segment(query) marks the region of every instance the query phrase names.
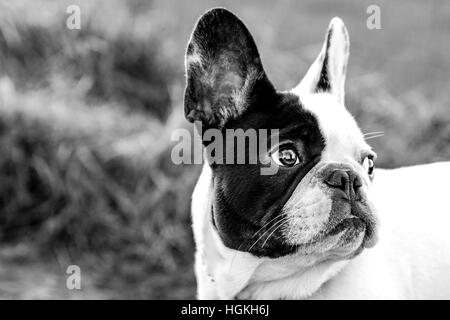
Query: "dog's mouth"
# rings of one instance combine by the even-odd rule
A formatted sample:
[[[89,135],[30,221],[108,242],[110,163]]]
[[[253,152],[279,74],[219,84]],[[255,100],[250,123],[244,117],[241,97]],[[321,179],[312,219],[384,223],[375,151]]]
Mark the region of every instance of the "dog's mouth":
[[[324,237],[335,236],[341,234],[340,239],[340,243],[345,244],[351,243],[360,238],[363,233],[364,235],[360,248],[370,248],[374,246],[377,241],[375,233],[375,222],[367,214],[363,215],[355,214],[352,209],[352,214],[348,217],[344,219],[335,226],[331,228],[331,230],[325,233]]]
[[[358,218],[347,218],[340,223],[330,231],[326,235],[326,237],[340,235],[340,242],[344,244],[351,243],[363,233],[365,233],[364,238],[365,240],[367,232],[367,228],[366,225],[362,219]]]
[[[327,233],[327,235],[331,236],[339,234],[345,231],[350,234],[347,236],[351,236],[351,234],[364,232],[366,228],[365,223],[361,220],[363,219],[358,218],[354,217],[356,218],[349,218],[345,219],[341,222],[338,224]]]

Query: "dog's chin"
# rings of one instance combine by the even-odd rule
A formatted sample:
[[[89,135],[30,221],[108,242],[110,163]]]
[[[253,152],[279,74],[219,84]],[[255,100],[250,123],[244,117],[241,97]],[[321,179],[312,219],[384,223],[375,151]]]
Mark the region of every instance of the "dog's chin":
[[[363,249],[367,247],[369,237],[367,237],[367,226],[360,218],[347,218],[340,223],[327,234],[324,237],[322,241],[326,242],[329,239],[337,238],[336,245],[329,251],[330,257],[347,259],[352,258],[361,253]]]
[[[307,245],[311,249],[310,253],[321,256],[327,260],[337,260],[350,259],[362,252],[365,247],[366,227],[364,223],[359,219],[350,218],[343,221],[327,233],[318,236],[314,242]]]
[[[338,224],[325,235],[327,237],[332,237],[336,235],[340,235],[339,245],[345,246],[351,243],[360,242],[360,246],[364,248],[371,248],[376,244],[377,240],[376,235],[375,228],[372,221],[368,222],[361,218],[353,216],[343,220],[343,221]]]
[[[308,243],[299,246],[299,253],[308,255],[319,256],[326,260],[344,260],[353,258],[358,255],[366,248],[371,248],[377,243],[376,228],[377,223],[371,207],[364,204],[351,204],[353,205],[337,206],[340,210],[348,210],[344,218],[338,220],[330,221],[326,229],[317,233],[313,240]]]

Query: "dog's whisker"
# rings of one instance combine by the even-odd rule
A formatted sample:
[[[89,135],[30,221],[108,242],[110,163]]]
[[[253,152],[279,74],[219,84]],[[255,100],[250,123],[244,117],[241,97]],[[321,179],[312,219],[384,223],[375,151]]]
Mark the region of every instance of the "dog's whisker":
[[[275,223],[269,228],[254,242],[253,243],[248,249],[249,250],[246,250],[250,252],[253,247],[269,232],[270,232],[271,229],[281,223],[284,220],[280,220]]]
[[[271,232],[264,242],[262,246],[263,249],[265,245],[273,234],[279,229],[283,226],[288,222],[288,219],[287,219],[283,222],[285,223],[282,223]]]
[[[384,132],[376,132],[369,134],[365,135],[365,136],[380,135],[384,135]]]
[[[384,134],[381,134],[377,135],[366,137],[363,139],[367,141],[368,140],[378,138],[384,136]]]
[[[373,132],[375,133],[365,134],[364,137],[376,135],[384,135],[384,132]]]
[[[259,229],[259,230],[254,233],[251,238],[253,238],[272,222],[278,219],[284,218],[282,214],[271,219],[260,228]],[[239,251],[242,247],[244,244],[244,242],[242,242],[239,246],[238,248],[231,259],[230,266],[230,271],[233,266],[234,261]],[[262,238],[266,232],[267,233],[271,229],[281,221],[277,221],[268,229],[267,229],[265,233],[261,235]],[[259,240],[259,239],[247,250],[250,251],[254,246]]]
[[[272,222],[283,217],[283,215],[278,215],[280,216],[275,216],[275,217],[271,219],[260,228],[251,236],[251,240],[253,238],[259,233],[263,231],[265,227],[266,227]],[[236,252],[233,256],[232,260],[230,264],[230,268],[231,267],[235,258],[237,253]],[[242,247],[244,244],[244,242],[242,242],[239,246],[237,250],[235,251],[239,251]],[[273,226],[268,229],[270,230]]]
[[[275,223],[269,228],[253,243],[248,250],[248,251],[252,251],[251,250],[264,236],[265,235],[269,232],[270,232],[270,230],[276,226],[278,226],[287,220],[290,217],[282,217],[284,218],[280,220]]]
[[[376,138],[384,136],[384,134],[376,134],[376,135],[365,137],[364,136],[364,140]]]
[[[258,233],[262,232],[264,228],[268,226],[269,224],[275,220],[283,217],[283,215],[278,215],[276,216],[266,223],[257,231],[253,234],[251,238],[254,238]]]
[[[377,134],[384,134],[384,131],[374,131],[372,132],[364,133],[363,136],[365,136]]]

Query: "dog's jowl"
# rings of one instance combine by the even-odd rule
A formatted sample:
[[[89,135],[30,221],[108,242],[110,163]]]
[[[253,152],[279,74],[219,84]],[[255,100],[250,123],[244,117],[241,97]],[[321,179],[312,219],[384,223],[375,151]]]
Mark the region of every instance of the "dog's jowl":
[[[195,27],[187,48],[186,59],[187,85],[185,95],[185,116],[191,122],[200,121],[203,127],[222,133],[223,150],[236,148],[226,137],[227,130],[277,130],[276,144],[268,140],[269,148],[253,148],[251,140],[247,139],[243,150],[238,150],[256,158],[256,162],[237,163],[213,160],[206,155],[205,164],[193,196],[192,211],[194,232],[196,243],[196,272],[199,298],[270,298],[431,298],[450,297],[450,238],[445,236],[450,223],[450,205],[445,202],[446,182],[450,180],[450,162],[387,171],[373,168],[377,155],[366,142],[357,124],[345,107],[344,89],[349,48],[349,39],[346,27],[337,17],[330,22],[321,51],[298,86],[289,91],[276,91],[265,72],[255,42],[247,28],[235,15],[224,9],[213,9],[202,16]],[[260,169],[268,163],[277,167],[273,174],[263,176]],[[207,154],[214,141],[202,140]]]

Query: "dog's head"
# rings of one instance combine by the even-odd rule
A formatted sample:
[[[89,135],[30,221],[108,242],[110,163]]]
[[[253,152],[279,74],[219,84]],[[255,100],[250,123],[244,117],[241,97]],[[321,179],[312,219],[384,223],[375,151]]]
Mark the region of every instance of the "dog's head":
[[[369,197],[375,155],[365,140],[355,121],[344,106],[344,86],[349,47],[349,40],[346,28],[340,19],[334,18],[330,23],[322,50],[298,86],[289,92],[279,92],[273,87],[264,70],[254,40],[245,26],[236,16],[224,9],[213,9],[202,16],[197,23],[187,48],[186,61],[187,85],[185,95],[185,113],[188,121],[200,121],[205,129],[212,129],[224,135],[229,129],[278,129],[277,144],[267,151],[252,149],[247,140],[245,152],[257,154],[258,162],[241,164],[210,161],[213,174],[214,197],[211,212],[211,221],[224,244],[230,248],[272,258],[296,253],[321,256],[325,259],[349,259],[365,248],[375,244],[377,219]],[[260,169],[268,160],[279,169],[272,175],[262,175]],[[203,140],[206,150],[221,139],[216,136],[212,142],[211,135]],[[229,141],[223,138],[224,148],[229,148]]]

